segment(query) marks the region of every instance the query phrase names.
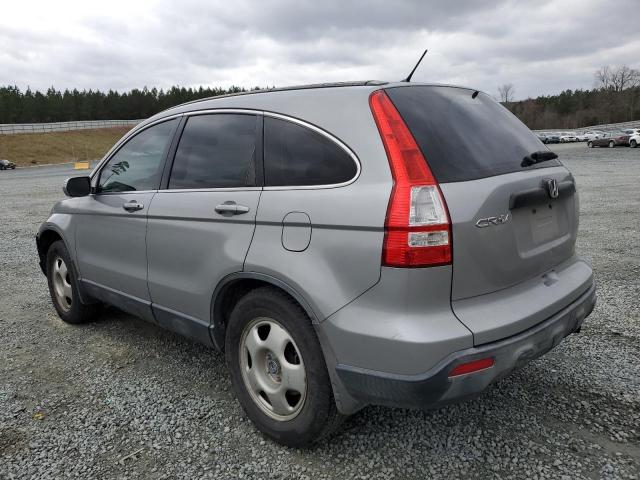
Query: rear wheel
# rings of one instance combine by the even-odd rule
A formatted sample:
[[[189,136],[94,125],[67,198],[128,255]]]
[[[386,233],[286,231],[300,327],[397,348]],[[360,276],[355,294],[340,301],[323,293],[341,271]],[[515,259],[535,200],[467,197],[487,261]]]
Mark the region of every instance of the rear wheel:
[[[608,145],[609,148],[614,148],[615,146],[615,145],[614,141],[610,141]]]
[[[289,446],[302,447],[308,446],[330,435],[340,424],[343,417],[337,411],[325,362],[319,342],[308,317],[301,307],[282,291],[271,287],[262,287],[250,292],[239,300],[233,310],[228,323],[225,342],[225,354],[233,386],[239,401],[248,416],[261,431],[279,443]]]
[[[99,313],[101,307],[97,304],[87,304],[82,302],[79,295],[77,276],[64,242],[58,240],[51,245],[47,253],[47,277],[51,298],[57,313],[64,322],[73,324],[82,323],[95,319]]]
[[[637,146],[637,141],[635,140],[631,140],[630,143],[630,147],[632,148],[636,148]]]

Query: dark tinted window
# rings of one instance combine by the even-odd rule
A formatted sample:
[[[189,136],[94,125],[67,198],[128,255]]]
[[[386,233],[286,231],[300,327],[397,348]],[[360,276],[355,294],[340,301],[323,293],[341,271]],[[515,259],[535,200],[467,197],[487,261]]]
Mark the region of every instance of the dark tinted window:
[[[173,119],[148,128],[139,133],[132,138],[114,154],[100,172],[99,191],[106,192],[115,192],[149,190],[158,189],[165,157],[177,120]]]
[[[228,114],[197,115],[189,118],[183,132],[176,152],[169,183],[169,189],[184,189],[255,186],[256,131],[257,121],[255,115]]]
[[[291,186],[324,185],[341,183],[351,180],[357,172],[357,167],[353,159],[340,147],[324,136],[308,128],[291,122],[269,117],[264,117],[264,146],[265,184],[271,186]]]
[[[522,123],[504,107],[487,95],[480,93],[473,98],[473,90],[452,87],[412,86],[385,89],[388,95],[402,116],[427,160],[437,180],[444,183],[476,179],[523,170],[521,163],[524,157],[534,152],[547,150],[540,140]],[[528,168],[541,168],[561,164],[556,160],[540,163]]]

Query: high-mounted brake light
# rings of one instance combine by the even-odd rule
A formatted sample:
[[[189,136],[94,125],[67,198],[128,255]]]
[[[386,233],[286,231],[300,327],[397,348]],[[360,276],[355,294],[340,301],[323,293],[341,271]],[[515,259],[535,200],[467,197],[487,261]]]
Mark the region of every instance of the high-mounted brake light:
[[[451,241],[451,226],[445,202],[439,187],[423,155],[399,113],[383,89],[372,93],[369,100],[370,106],[384,145],[390,165],[394,183],[387,210],[382,262],[384,266],[401,267],[423,267],[450,264],[452,256]]]

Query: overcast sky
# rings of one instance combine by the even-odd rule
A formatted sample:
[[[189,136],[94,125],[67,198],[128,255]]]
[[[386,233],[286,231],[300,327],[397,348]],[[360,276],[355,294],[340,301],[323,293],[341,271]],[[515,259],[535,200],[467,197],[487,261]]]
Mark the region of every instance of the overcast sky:
[[[146,86],[273,86],[364,79],[398,80],[406,76],[424,48],[431,50],[413,79],[473,86],[496,96],[499,84],[514,83],[516,98],[557,93],[565,89],[593,88],[595,70],[601,66],[626,64],[640,69],[640,0],[554,0],[512,1],[432,0],[428,1],[268,0],[165,0],[49,1],[3,0],[0,9],[0,85],[15,84],[22,88],[88,88],[124,90]]]

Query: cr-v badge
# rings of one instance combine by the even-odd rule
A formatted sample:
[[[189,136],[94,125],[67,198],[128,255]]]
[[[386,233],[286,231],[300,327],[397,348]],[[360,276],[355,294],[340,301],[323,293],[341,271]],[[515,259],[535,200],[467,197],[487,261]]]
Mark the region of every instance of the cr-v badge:
[[[502,215],[484,218],[479,219],[476,223],[476,227],[481,228],[489,227],[490,226],[503,224],[509,220],[510,214],[502,214]]]

